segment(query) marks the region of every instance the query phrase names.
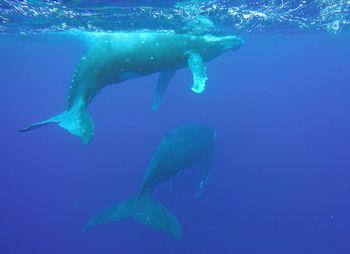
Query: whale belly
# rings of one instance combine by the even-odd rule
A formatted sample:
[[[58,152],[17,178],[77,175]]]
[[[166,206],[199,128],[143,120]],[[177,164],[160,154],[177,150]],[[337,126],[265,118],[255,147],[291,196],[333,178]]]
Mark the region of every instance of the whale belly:
[[[133,79],[136,78],[144,76],[145,75],[139,74],[141,73],[131,72],[125,72],[127,73],[123,73],[119,75],[120,79],[125,80]]]

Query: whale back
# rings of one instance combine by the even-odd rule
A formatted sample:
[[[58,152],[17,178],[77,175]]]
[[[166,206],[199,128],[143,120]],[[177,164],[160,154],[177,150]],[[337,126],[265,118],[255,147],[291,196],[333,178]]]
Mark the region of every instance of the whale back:
[[[205,152],[209,150],[212,147],[215,134],[214,130],[204,125],[198,124],[189,124],[176,129],[166,134],[157,149],[152,159],[145,176],[139,195],[141,196],[147,193],[151,193],[156,186],[161,182],[169,180],[182,170],[192,165],[197,161],[201,159]]]

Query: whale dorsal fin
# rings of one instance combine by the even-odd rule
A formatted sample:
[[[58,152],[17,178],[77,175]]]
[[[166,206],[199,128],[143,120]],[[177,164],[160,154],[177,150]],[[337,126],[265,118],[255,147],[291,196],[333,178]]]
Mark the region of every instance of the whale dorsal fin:
[[[195,93],[201,93],[204,91],[207,78],[206,73],[206,68],[202,59],[201,55],[193,51],[189,51],[185,53],[187,54],[185,55],[189,55],[188,60],[188,64],[190,68],[193,75],[193,84],[191,88]]]
[[[170,81],[174,75],[176,71],[163,71],[165,72],[161,72],[158,80],[157,87],[156,97],[154,101],[152,106],[152,110],[156,110],[158,109],[161,102],[163,96],[166,91],[168,85]]]

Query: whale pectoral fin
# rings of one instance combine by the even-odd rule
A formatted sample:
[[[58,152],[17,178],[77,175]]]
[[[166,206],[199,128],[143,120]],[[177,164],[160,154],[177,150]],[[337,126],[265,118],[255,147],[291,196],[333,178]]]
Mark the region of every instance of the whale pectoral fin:
[[[213,147],[213,145],[211,145],[205,153],[203,157],[202,166],[203,167],[202,172],[201,181],[197,192],[195,196],[195,198],[198,198],[200,196],[204,189],[208,180],[209,180],[208,174],[210,166],[211,166],[211,162]]]
[[[204,91],[207,78],[206,73],[206,68],[203,61],[202,57],[197,53],[191,51],[187,53],[189,56],[188,60],[188,64],[190,68],[193,75],[193,84],[191,88],[195,93],[201,93]]]
[[[158,80],[157,87],[156,97],[154,101],[152,106],[152,110],[156,110],[158,109],[161,102],[163,96],[166,91],[168,85],[170,81],[174,75],[176,71],[163,71],[165,72],[161,72]]]
[[[172,180],[169,180],[169,192],[172,192]]]

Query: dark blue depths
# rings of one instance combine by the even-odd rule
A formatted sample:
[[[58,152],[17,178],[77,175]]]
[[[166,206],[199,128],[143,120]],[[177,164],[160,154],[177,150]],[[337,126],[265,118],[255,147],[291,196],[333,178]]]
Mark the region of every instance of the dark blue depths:
[[[225,253],[296,253],[341,254],[350,253],[349,237],[350,233],[350,185],[349,82],[350,37],[345,34],[337,35],[241,35],[246,43],[238,52],[229,52],[207,64],[209,77],[206,91],[199,95],[190,91],[191,75],[189,69],[180,70],[171,82],[160,109],[153,113],[150,108],[155,95],[157,75],[131,80],[121,84],[105,88],[94,100],[88,109],[95,121],[96,133],[91,145],[84,147],[79,139],[54,125],[24,135],[16,130],[60,112],[66,105],[67,91],[75,65],[86,50],[80,41],[52,38],[1,37],[0,44],[1,123],[0,218],[0,253],[87,253],[184,253],[198,254]],[[173,180],[172,192],[168,192],[168,184],[162,184],[155,190],[153,198],[172,211],[182,225],[184,237],[178,243],[169,235],[129,220],[101,225],[83,233],[81,229],[88,219],[105,207],[135,195],[157,146],[166,132],[181,125],[199,121],[216,128],[217,135],[208,185],[199,199],[193,198],[200,180],[201,168],[200,163]]]

